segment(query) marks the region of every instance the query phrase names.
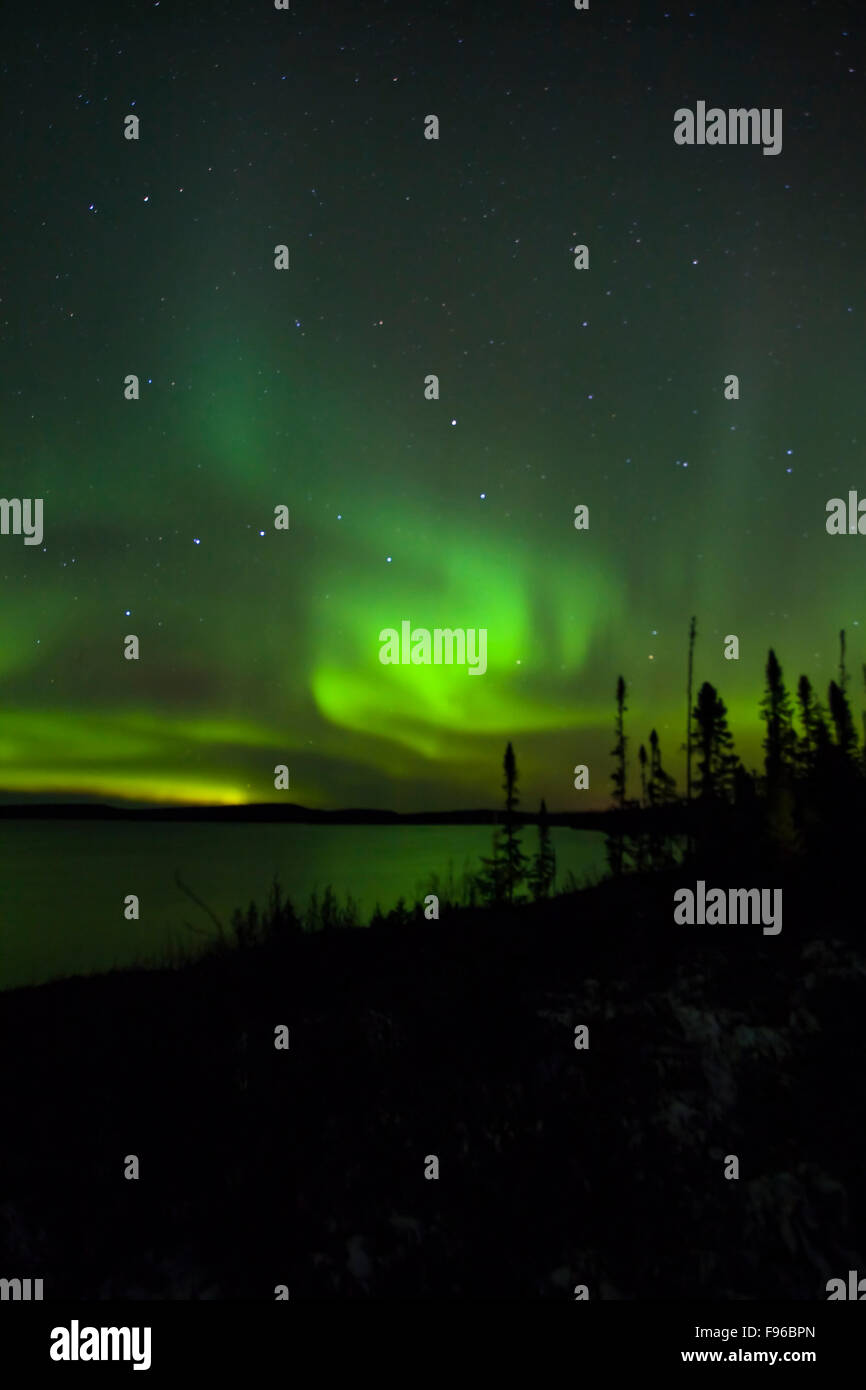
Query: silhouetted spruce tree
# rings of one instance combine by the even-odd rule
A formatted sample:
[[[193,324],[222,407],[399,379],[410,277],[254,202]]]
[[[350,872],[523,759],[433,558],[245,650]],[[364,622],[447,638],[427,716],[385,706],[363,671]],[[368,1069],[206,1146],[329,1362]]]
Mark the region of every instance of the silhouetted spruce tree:
[[[761,713],[766,726],[766,736],[763,743],[765,754],[765,770],[768,786],[775,786],[782,780],[785,774],[793,772],[795,745],[792,704],[783,679],[782,670],[774,651],[770,648],[766,668],[766,688],[760,704]]]
[[[698,757],[699,799],[704,802],[730,803],[733,799],[734,778],[738,760],[733,748],[733,739],[727,723],[727,709],[710,682],[704,682],[699,691],[693,714],[695,724],[694,737],[694,750]]]
[[[797,689],[797,699],[803,732],[797,743],[797,764],[800,775],[805,778],[812,772],[819,747],[826,746],[829,741],[829,735],[823,711],[808,677],[804,674],[800,676]]]
[[[535,902],[548,897],[553,890],[556,865],[555,852],[552,845],[545,801],[542,799],[540,805],[538,828],[538,849],[528,876],[528,880]]]
[[[263,936],[274,946],[283,946],[302,932],[302,925],[290,900],[282,898],[282,890],[276,875],[272,884],[267,906],[262,921]]]
[[[693,717],[692,700],[693,658],[696,635],[696,616],[691,617],[689,631],[688,667],[687,684],[687,721],[685,749],[686,753],[686,798],[687,804],[691,802],[692,790],[691,759],[693,747],[693,738],[692,721]]]
[[[766,688],[760,703],[761,716],[766,726],[766,735],[763,744],[765,755],[765,823],[769,841],[768,846],[775,854],[790,855],[798,848],[798,837],[795,822],[795,802],[794,787],[796,751],[792,704],[783,679],[782,670],[774,651],[770,648],[766,668]],[[735,800],[743,801],[743,785],[737,783]]]
[[[651,807],[666,805],[676,799],[675,779],[663,769],[657,731],[653,729],[650,735],[650,773],[648,789],[648,799]]]
[[[618,812],[624,811],[626,802],[627,768],[626,751],[627,741],[624,731],[624,714],[627,708],[625,701],[626,687],[624,678],[619,676],[616,687],[615,746],[611,751],[614,759],[614,770],[612,776],[614,806]],[[618,877],[623,871],[625,858],[625,837],[620,823],[615,831],[606,838],[606,850],[609,866],[613,875]]]
[[[493,857],[482,859],[483,870],[477,880],[479,888],[485,901],[492,904],[513,903],[518,889],[526,877],[528,861],[521,848],[519,831],[513,814],[518,804],[516,760],[510,741],[506,749],[503,765],[505,774],[503,789],[506,793],[504,824],[495,830],[493,838]]]
[[[650,836],[648,831],[645,827],[646,822],[642,814],[639,821],[640,828],[631,840],[633,856],[636,870],[640,873],[645,871],[651,861],[650,848]],[[641,790],[640,800],[639,804],[642,812],[646,810],[647,804],[647,764],[648,760],[645,746],[641,743],[639,747],[638,756]]]
[[[340,925],[340,914],[337,899],[332,886],[328,884],[325,888],[320,911],[320,926],[322,931],[331,931]]]
[[[840,646],[839,679],[839,686],[843,694],[847,693],[848,677],[846,663],[846,635],[844,629],[839,632]]]
[[[507,745],[504,761],[505,780],[503,786],[506,796],[505,808],[506,812],[503,847],[506,870],[506,890],[509,903],[513,902],[515,893],[525,879],[528,865],[528,861],[522,852],[520,841],[520,833],[514,818],[514,812],[519,802],[517,791],[517,776],[516,761],[511,742]]]
[[[819,742],[816,748],[813,770],[808,783],[808,797],[804,810],[810,852],[817,861],[829,854],[840,863],[855,861],[862,852],[861,840],[864,815],[863,763],[858,754],[858,742],[848,697],[842,685],[832,681],[828,691],[829,716],[833,737]],[[845,678],[844,662],[840,662],[840,677]]]
[[[842,686],[838,685],[835,681],[831,681],[828,694],[829,711],[835,734],[835,744],[839,752],[846,761],[850,761],[855,754],[857,745],[856,732],[848,699]]]
[[[492,839],[492,855],[488,857],[482,856],[481,861],[482,868],[476,876],[476,887],[482,902],[489,906],[500,906],[506,899],[505,868],[503,850],[503,829],[498,825],[494,829]]]
[[[685,791],[687,832],[686,853],[689,858],[693,856],[695,845],[693,826],[692,800],[693,796],[692,755],[694,744],[692,695],[693,689],[693,661],[696,636],[696,616],[690,619],[689,634],[687,684],[687,716],[685,750],[686,758],[686,780]]]
[[[835,735],[835,749],[837,768],[836,775],[839,779],[839,803],[846,805],[846,813],[849,819],[855,814],[853,803],[856,775],[861,770],[857,754],[857,733],[848,695],[849,678],[846,662],[846,634],[844,629],[839,632],[840,646],[839,679],[837,688],[831,683],[829,694],[830,713]]]
[[[231,922],[237,946],[244,949],[258,944],[261,938],[261,933],[258,909],[254,901],[250,901],[249,905],[245,914],[239,909],[235,909],[232,915]]]
[[[853,767],[831,737],[830,718],[816,697],[807,675],[799,679],[797,695],[800,720],[803,732],[797,746],[798,751],[797,818],[807,853],[818,858],[838,847],[838,823],[846,814],[840,803],[840,786],[850,783]],[[839,716],[844,730],[846,719],[844,711],[838,710]]]
[[[657,731],[653,729],[650,734],[650,754],[647,796],[651,826],[649,837],[649,859],[652,869],[663,869],[673,864],[675,856],[670,838],[658,825],[658,813],[661,808],[676,800],[675,780],[663,768]]]

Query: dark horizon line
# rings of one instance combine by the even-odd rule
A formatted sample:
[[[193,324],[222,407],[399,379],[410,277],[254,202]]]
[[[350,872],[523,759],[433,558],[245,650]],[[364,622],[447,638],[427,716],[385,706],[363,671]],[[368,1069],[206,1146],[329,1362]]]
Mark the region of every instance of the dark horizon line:
[[[93,820],[218,822],[360,824],[464,824],[492,825],[504,822],[505,811],[485,808],[438,811],[399,812],[365,807],[318,810],[295,803],[281,804],[276,802],[248,803],[236,805],[121,806],[98,802],[21,802],[0,802],[0,820]],[[547,813],[547,823],[552,826],[603,828],[622,813],[610,808]],[[515,823],[534,825],[539,822],[539,811],[517,811],[513,813]]]

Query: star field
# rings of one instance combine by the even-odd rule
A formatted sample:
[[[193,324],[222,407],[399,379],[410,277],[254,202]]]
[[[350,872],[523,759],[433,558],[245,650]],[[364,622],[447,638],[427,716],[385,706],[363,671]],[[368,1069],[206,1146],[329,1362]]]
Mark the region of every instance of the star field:
[[[214,5],[197,17],[164,2],[77,14],[50,6],[37,27],[4,19],[8,138],[2,304],[3,496],[44,498],[44,544],[0,536],[3,792],[145,801],[238,802],[272,799],[274,764],[289,764],[292,800],[315,806],[371,805],[403,810],[491,804],[504,742],[514,740],[527,800],[566,810],[607,803],[615,679],[626,676],[631,752],[657,727],[667,767],[681,777],[688,617],[698,614],[697,673],[720,688],[743,762],[758,765],[762,732],[757,705],[767,648],[774,645],[791,684],[802,670],[826,688],[844,626],[856,671],[865,616],[859,538],[826,535],[825,502],[863,484],[863,299],[862,70],[858,21],[815,6],[648,8],[630,17],[599,4],[580,14],[562,4],[419,8]],[[698,100],[784,110],[784,148],[772,160],[750,147],[684,148],[673,144],[673,111]],[[475,681],[458,669],[382,668],[377,633],[407,618],[420,627],[486,627],[489,670]],[[591,766],[591,789],[577,805],[570,770],[578,760]],[[125,634],[139,635],[141,660],[122,660]],[[725,635],[740,636],[740,662],[722,658]],[[123,399],[126,374],[140,377],[140,400]],[[276,505],[290,507],[290,530],[273,530]],[[589,506],[589,530],[573,529],[575,505]],[[274,270],[275,245],[289,247],[290,270]],[[724,399],[726,374],[738,374],[740,400]],[[141,120],[139,140],[122,138],[128,114]],[[428,114],[439,116],[440,139],[423,139]],[[589,270],[573,269],[578,244],[589,246]],[[439,377],[440,399],[424,399],[427,375]]]

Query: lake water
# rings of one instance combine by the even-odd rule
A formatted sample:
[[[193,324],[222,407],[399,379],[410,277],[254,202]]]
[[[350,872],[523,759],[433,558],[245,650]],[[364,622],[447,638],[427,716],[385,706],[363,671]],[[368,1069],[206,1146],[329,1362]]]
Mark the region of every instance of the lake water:
[[[402,896],[410,903],[432,891],[431,876],[437,872],[443,886],[451,873],[458,889],[465,870],[478,868],[480,856],[490,854],[492,830],[487,826],[348,826],[211,824],[142,822],[0,821],[0,989],[158,960],[175,944],[194,949],[204,942],[183,924],[214,935],[213,923],[175,884],[175,872],[228,928],[232,911],[254,899],[261,910],[275,874],[298,911],[305,910],[311,893],[332,886],[341,904],[350,893],[366,921],[378,901],[385,911]],[[578,879],[605,871],[603,834],[555,827],[550,833],[557,858],[557,884],[564,887],[569,871]],[[126,921],[123,915],[123,899],[132,892],[140,897],[140,921]],[[538,836],[533,826],[523,833],[524,852],[534,853]]]

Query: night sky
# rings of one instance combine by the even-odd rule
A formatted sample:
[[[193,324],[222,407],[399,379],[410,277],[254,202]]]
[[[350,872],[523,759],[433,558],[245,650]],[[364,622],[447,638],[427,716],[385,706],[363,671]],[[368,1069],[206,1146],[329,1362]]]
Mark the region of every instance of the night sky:
[[[823,693],[836,672],[841,627],[855,674],[866,657],[865,537],[826,534],[826,502],[866,485],[862,12],[857,5],[650,4],[417,4],[222,4],[26,5],[10,0],[0,21],[4,130],[0,496],[44,499],[44,543],[0,535],[0,788],[4,793],[158,803],[287,800],[317,807],[457,808],[497,803],[504,743],[514,741],[525,808],[583,809],[608,803],[616,676],[627,679],[630,757],[655,725],[667,767],[682,778],[687,624],[697,614],[696,678],[717,684],[746,766],[761,760],[758,707],[768,646],[774,645],[790,687],[805,670]],[[675,145],[674,110],[696,104],[783,109],[783,150]],[[407,619],[417,628],[487,628],[488,670],[381,665],[379,631]],[[591,791],[573,791],[574,764],[590,765]],[[290,791],[274,791],[274,764],[289,765]],[[140,376],[141,400],[124,400],[126,374]],[[725,635],[739,635],[740,661],[723,659]],[[123,659],[125,635],[139,636],[141,660]],[[724,399],[726,374],[739,375],[740,400]],[[290,530],[273,529],[277,505],[290,507]],[[589,530],[574,530],[575,505],[589,506]],[[139,141],[123,139],[127,115],[140,117]],[[440,140],[424,139],[426,115],[439,116]],[[589,270],[574,269],[575,245],[589,246]],[[289,246],[290,269],[274,269],[276,245]],[[440,400],[423,397],[429,373],[440,377]]]

